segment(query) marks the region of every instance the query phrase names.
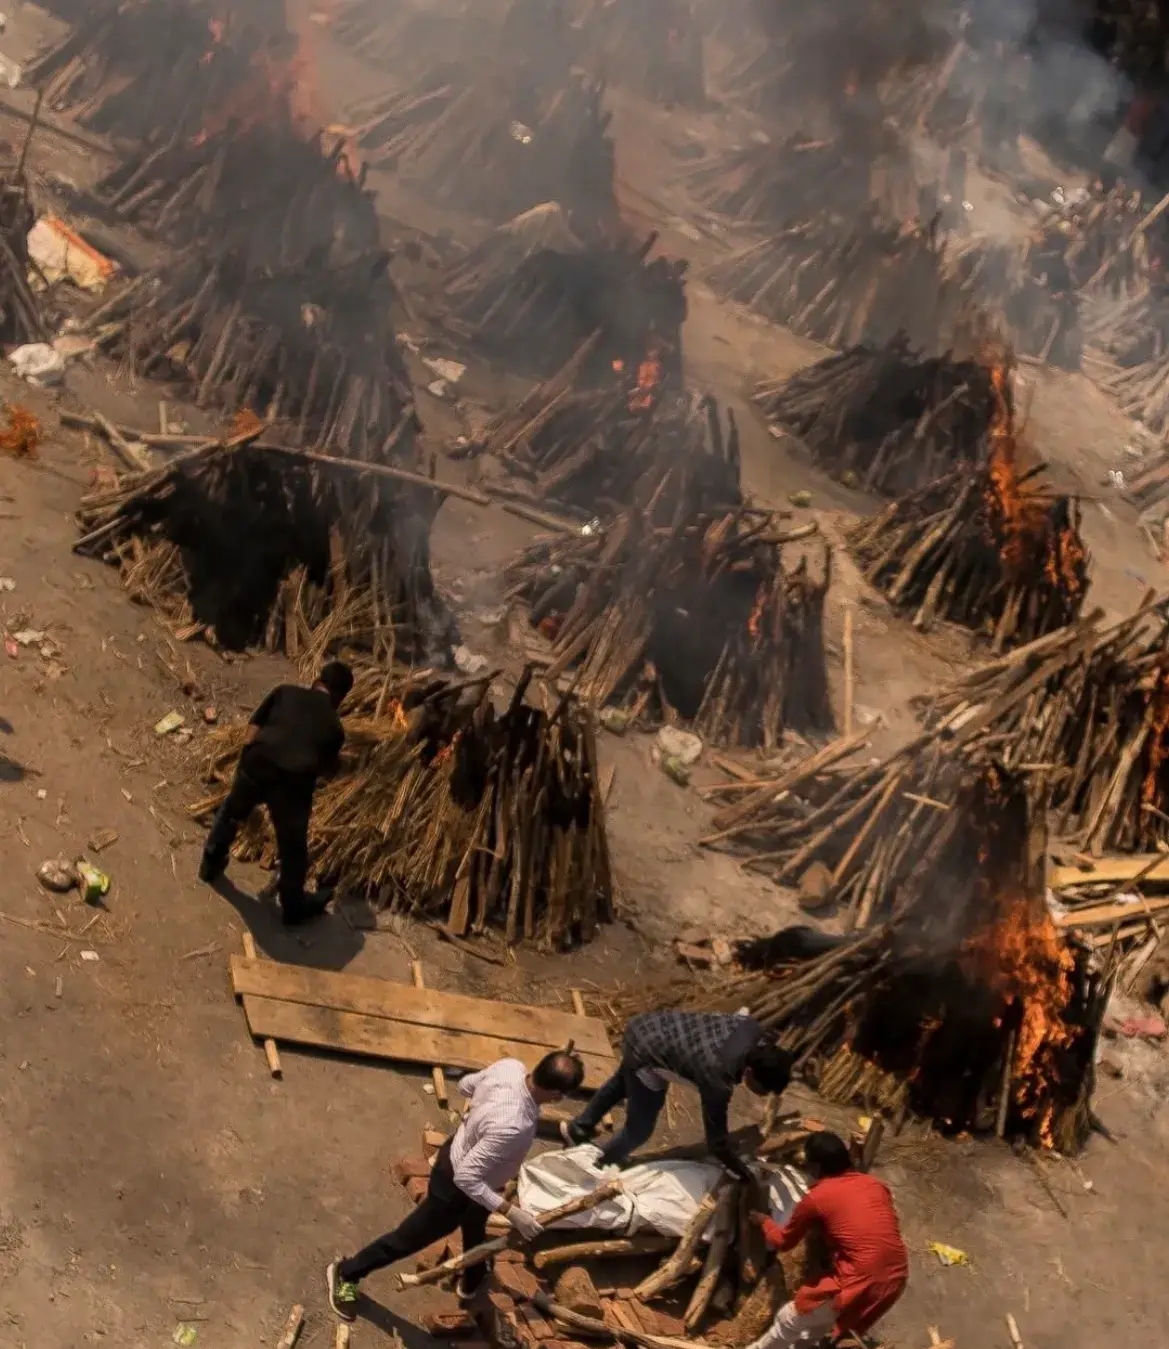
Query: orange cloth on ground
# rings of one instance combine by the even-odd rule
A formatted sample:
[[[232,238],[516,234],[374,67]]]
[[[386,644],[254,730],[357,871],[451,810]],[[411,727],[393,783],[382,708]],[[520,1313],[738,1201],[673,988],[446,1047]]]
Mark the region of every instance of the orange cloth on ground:
[[[907,1254],[890,1192],[884,1184],[866,1173],[851,1171],[839,1176],[826,1178],[814,1184],[783,1227],[769,1219],[762,1224],[765,1238],[771,1249],[790,1250],[805,1238],[812,1224],[819,1223],[826,1237],[833,1268],[831,1274],[796,1291],[793,1301],[802,1315],[830,1300],[837,1314],[836,1334],[865,1332],[897,1301],[904,1289],[908,1274]]]

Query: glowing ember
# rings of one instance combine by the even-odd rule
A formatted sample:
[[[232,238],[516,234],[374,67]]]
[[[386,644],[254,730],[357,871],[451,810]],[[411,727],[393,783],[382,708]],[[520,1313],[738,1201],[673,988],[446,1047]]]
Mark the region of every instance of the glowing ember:
[[[761,629],[761,623],[767,599],[767,585],[761,584],[758,588],[753,607],[748,619],[747,626],[748,631],[753,640],[758,640]]]
[[[630,412],[650,411],[656,402],[658,389],[663,376],[663,367],[658,349],[652,346],[639,365],[635,387],[627,401]]]
[[[1160,773],[1162,766],[1169,754],[1169,748],[1166,744],[1166,734],[1169,730],[1169,662],[1162,657],[1162,663],[1156,673],[1154,685],[1150,695],[1153,710],[1148,740],[1148,765],[1141,789],[1142,804],[1153,806],[1157,804],[1161,794]]]
[[[1052,1145],[1052,1121],[1055,1105],[1047,1086],[1057,1079],[1056,1053],[1073,1042],[1075,1032],[1064,1017],[1073,998],[1074,958],[1041,899],[1003,897],[999,899],[997,916],[988,929],[966,943],[964,951],[977,977],[1005,998],[1008,1009],[1018,1010],[1018,1026],[1011,1073],[1016,1107],[1025,1119],[1034,1120],[1041,1143]]]

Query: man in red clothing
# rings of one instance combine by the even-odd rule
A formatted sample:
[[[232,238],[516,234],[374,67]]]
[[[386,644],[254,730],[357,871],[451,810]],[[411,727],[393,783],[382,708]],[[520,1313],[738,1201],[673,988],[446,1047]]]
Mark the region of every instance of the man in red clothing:
[[[770,1327],[749,1349],[787,1349],[791,1346],[814,1346],[831,1336],[866,1333],[894,1304],[905,1288],[908,1272],[907,1254],[888,1187],[873,1177],[853,1169],[845,1141],[831,1132],[817,1132],[805,1144],[805,1166],[814,1183],[783,1228],[765,1214],[753,1214],[770,1248],[781,1251],[793,1249],[815,1225],[821,1229],[832,1265],[829,1275],[799,1288],[791,1301],[781,1307]]]

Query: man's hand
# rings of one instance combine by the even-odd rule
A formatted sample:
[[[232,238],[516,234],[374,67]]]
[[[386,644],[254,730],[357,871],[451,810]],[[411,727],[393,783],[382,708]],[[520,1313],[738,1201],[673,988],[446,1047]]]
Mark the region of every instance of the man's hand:
[[[523,1208],[513,1204],[507,1211],[506,1216],[507,1221],[524,1241],[531,1241],[540,1235],[544,1229],[535,1215]]]
[[[753,1211],[748,1214],[748,1221],[754,1225],[761,1227],[767,1222],[771,1220],[771,1214],[757,1211]]]

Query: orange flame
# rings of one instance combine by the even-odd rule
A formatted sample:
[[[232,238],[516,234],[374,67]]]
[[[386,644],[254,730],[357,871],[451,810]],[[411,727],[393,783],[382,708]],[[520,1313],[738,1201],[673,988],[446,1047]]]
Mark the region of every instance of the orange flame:
[[[1141,799],[1143,804],[1155,806],[1160,798],[1160,770],[1169,752],[1166,742],[1166,733],[1169,729],[1169,661],[1163,661],[1157,672],[1150,698],[1153,705],[1153,713],[1148,742],[1148,767],[1141,787]]]
[[[631,412],[650,411],[656,403],[658,389],[663,376],[663,367],[658,349],[652,346],[639,365],[635,387],[628,400],[628,407]]]
[[[761,628],[761,622],[766,605],[767,593],[766,585],[761,583],[757,592],[752,610],[747,623],[748,632],[753,640],[758,640]]]
[[[1008,1007],[1019,1008],[1019,1022],[1011,1073],[1016,1104],[1023,1117],[1034,1121],[1040,1141],[1048,1147],[1053,1143],[1052,1124],[1055,1105],[1046,1086],[1056,1075],[1055,1053],[1073,1041],[1074,1032],[1064,1017],[1073,997],[1074,958],[1041,898],[1003,897],[999,899],[997,916],[988,928],[967,942],[964,948],[978,978],[1005,998]]]
[[[0,451],[16,458],[36,458],[42,430],[40,423],[34,414],[20,405],[11,404],[7,406],[8,428],[0,432]]]

